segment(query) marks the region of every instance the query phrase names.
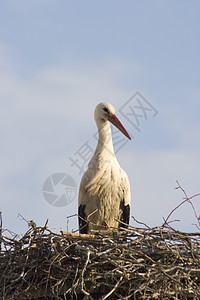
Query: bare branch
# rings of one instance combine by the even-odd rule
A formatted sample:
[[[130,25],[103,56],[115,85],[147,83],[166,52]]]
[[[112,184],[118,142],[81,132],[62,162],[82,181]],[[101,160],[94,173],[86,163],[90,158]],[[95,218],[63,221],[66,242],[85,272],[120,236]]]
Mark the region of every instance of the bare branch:
[[[172,214],[178,209],[185,203],[188,202],[191,206],[193,210],[194,214],[199,226],[200,226],[200,221],[199,217],[198,217],[194,206],[191,201],[191,199],[196,198],[194,197],[200,196],[200,194],[196,194],[190,197],[188,197],[186,191],[183,189],[178,181],[178,180],[176,181],[178,186],[177,185],[176,189],[182,189],[180,190],[184,193],[185,199],[171,211],[167,217],[164,221],[163,225],[162,226],[163,228],[170,223],[168,221]]]
[[[151,229],[146,223],[139,221],[133,216],[132,215],[133,220],[137,223],[141,225],[144,225],[146,228]]]

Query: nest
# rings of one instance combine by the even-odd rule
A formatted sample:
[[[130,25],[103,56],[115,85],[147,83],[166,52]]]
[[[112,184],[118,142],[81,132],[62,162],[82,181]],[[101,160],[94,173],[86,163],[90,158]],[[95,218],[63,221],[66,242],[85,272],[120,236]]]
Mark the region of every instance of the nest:
[[[130,226],[126,229],[88,235],[65,232],[56,233],[47,227],[47,223],[42,227],[37,227],[33,221],[28,222],[29,230],[20,238],[2,235],[2,221],[0,217],[0,242],[1,247],[0,256],[0,299],[6,300],[29,299],[118,299],[168,299],[195,300],[200,299],[200,232],[188,233],[181,232],[172,228],[170,218],[175,211],[185,203],[189,203],[193,211],[197,222],[196,227],[200,231],[200,219],[191,200],[200,194],[189,197],[177,181],[178,187],[184,194],[184,200],[176,207],[170,213],[164,221],[163,225],[152,229],[145,224],[134,219],[142,228]]]
[[[59,234],[53,232],[46,226],[37,228],[34,223],[22,238],[18,239],[2,236],[3,249],[0,256],[0,298],[5,300],[10,299],[136,299],[200,299],[200,233],[185,233],[158,227],[153,229],[132,227],[120,232],[114,232],[110,235],[88,235],[63,232]]]

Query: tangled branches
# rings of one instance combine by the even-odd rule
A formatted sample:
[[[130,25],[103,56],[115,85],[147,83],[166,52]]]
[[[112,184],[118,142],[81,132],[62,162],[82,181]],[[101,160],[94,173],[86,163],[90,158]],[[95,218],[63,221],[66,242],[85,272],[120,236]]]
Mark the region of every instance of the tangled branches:
[[[200,233],[186,233],[167,230],[162,228],[147,229],[131,228],[112,236],[90,235],[83,235],[67,233],[56,234],[46,227],[34,227],[25,234],[19,241],[3,236],[3,243],[6,250],[1,252],[0,261],[1,276],[0,281],[0,298],[5,300],[9,299],[39,299],[43,297],[47,299],[84,299],[133,299],[199,299],[200,295]]]
[[[197,222],[197,228],[199,229],[199,218],[191,201],[194,196],[189,197],[177,182],[185,197],[184,201],[173,210],[164,221],[163,225],[155,228],[151,228],[145,224],[136,220],[142,228],[130,226],[122,231],[113,231],[109,234],[97,233],[93,235],[88,235],[65,232],[55,233],[47,227],[48,220],[43,227],[37,227],[33,221],[28,222],[30,228],[21,239],[17,236],[9,237],[2,234],[1,241],[2,249],[0,253],[0,299],[6,300],[25,299],[118,299],[170,299],[195,300],[200,299],[200,232],[186,233],[174,230],[170,224],[170,219],[174,211],[180,207],[183,203],[187,202],[192,206]]]

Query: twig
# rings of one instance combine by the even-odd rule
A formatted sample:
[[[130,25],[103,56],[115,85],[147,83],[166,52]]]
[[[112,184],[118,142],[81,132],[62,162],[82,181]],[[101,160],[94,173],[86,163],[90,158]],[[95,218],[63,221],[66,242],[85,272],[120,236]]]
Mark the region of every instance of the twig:
[[[137,223],[141,225],[144,225],[146,228],[151,229],[146,223],[139,221],[133,216],[132,215],[133,220]]]
[[[0,210],[0,251],[1,253],[2,245],[2,213]]]
[[[123,277],[122,275],[115,285],[111,291],[101,298],[103,300],[107,299],[110,295],[114,293],[119,285],[123,278]]]
[[[20,213],[18,213],[18,217],[21,217],[21,220],[23,220],[28,223],[30,222],[24,218]]]
[[[178,181],[176,181],[178,185],[178,188],[180,188],[184,194],[186,198],[192,207],[194,214],[199,226],[200,226],[200,222],[199,217],[198,217],[194,206],[192,202],[191,203],[191,199],[193,199],[195,197],[200,196],[200,194],[192,195],[194,196],[188,197],[188,196],[186,192],[181,186]]]
[[[84,274],[86,270],[87,266],[89,262],[90,256],[90,252],[89,248],[87,248],[83,250],[86,251],[86,260],[84,264],[84,266],[82,270],[80,278],[81,290],[86,296],[88,296],[91,294],[89,293],[86,291],[85,292],[84,285]]]
[[[172,214],[186,202],[190,203],[190,205],[191,205],[196,219],[197,219],[199,225],[200,227],[200,222],[195,209],[191,201],[189,201],[195,197],[200,196],[200,194],[196,194],[190,197],[188,197],[185,191],[181,186],[178,181],[176,181],[178,185],[179,186],[175,189],[179,189],[180,188],[184,194],[186,198],[185,200],[184,200],[171,211],[165,220],[162,226],[164,228],[168,223],[168,221]]]

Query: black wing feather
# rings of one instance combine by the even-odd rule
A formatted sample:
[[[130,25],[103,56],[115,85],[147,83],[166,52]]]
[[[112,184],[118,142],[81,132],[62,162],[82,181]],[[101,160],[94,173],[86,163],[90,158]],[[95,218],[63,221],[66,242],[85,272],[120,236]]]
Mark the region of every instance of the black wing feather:
[[[124,199],[123,199],[120,204],[121,214],[120,222],[121,220],[122,222],[127,224],[127,225],[120,223],[119,222],[119,227],[126,228],[128,227],[130,215],[130,206],[128,203],[125,207]]]
[[[83,205],[81,204],[78,209],[79,223],[79,232],[82,234],[87,234],[88,232],[88,224],[86,220],[85,209],[85,205]]]

